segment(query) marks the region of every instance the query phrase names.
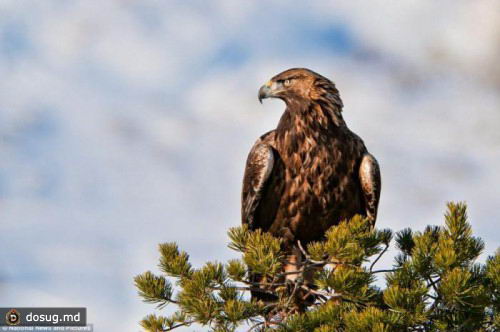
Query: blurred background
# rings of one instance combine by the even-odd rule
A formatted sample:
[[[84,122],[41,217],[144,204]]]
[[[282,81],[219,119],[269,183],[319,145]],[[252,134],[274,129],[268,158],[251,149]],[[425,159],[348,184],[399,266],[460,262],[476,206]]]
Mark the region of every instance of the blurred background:
[[[378,226],[399,230],[408,226],[420,231],[428,224],[442,224],[446,201],[466,200],[475,233],[487,242],[483,259],[500,245],[498,233],[500,197],[500,3],[496,1],[228,1],[161,1],[145,0],[85,1],[40,1],[4,0],[0,2],[0,280],[0,306],[85,306],[96,331],[139,331],[138,321],[154,307],[141,302],[133,285],[133,276],[149,269],[157,271],[157,243],[174,241],[191,254],[194,265],[235,256],[227,247],[226,229],[239,224],[240,185],[247,153],[258,135],[274,128],[285,106],[279,100],[266,101],[262,107],[257,100],[257,89],[272,76],[290,67],[308,67],[335,81],[345,105],[344,116],[350,128],[360,135],[381,164],[383,183]]]

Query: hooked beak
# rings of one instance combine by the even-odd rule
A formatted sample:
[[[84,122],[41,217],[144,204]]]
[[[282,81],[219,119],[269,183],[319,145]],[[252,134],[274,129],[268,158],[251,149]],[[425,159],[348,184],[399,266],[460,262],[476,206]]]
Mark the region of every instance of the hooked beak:
[[[272,86],[272,82],[270,81],[269,81],[260,88],[258,94],[258,98],[260,103],[262,104],[262,100],[266,98],[273,97],[271,86]]]

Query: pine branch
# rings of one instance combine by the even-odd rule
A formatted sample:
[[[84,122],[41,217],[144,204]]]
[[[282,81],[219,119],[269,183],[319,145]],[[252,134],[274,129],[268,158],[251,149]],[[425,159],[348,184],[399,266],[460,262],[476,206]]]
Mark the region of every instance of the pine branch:
[[[397,270],[395,269],[383,269],[381,270],[371,271],[371,274],[384,273],[389,273],[394,272]]]
[[[187,326],[189,326],[193,324],[195,322],[186,322],[184,323],[180,323],[172,326],[172,327],[165,329],[162,330],[164,331],[171,331],[180,327]]]
[[[375,265],[379,260],[387,251],[389,248],[389,244],[387,244],[383,250],[381,252],[376,258],[370,266],[369,271],[372,272],[373,268]]]

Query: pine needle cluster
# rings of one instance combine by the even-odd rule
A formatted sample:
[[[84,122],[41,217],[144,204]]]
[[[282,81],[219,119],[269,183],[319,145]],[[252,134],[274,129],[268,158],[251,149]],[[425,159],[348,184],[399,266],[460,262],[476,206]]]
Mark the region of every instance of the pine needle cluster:
[[[380,230],[371,228],[370,221],[358,216],[332,227],[326,234],[324,241],[311,243],[304,247],[296,243],[303,256],[301,266],[291,273],[297,275],[290,280],[282,268],[286,263],[281,240],[261,231],[250,231],[245,227],[232,228],[229,232],[230,248],[241,253],[241,259],[233,259],[225,263],[209,262],[200,268],[191,267],[187,253],[180,251],[174,242],[159,245],[161,275],[156,275],[149,271],[135,277],[135,284],[143,300],[162,308],[168,304],[174,304],[178,310],[170,316],[149,315],[140,322],[145,331],[168,331],[195,324],[211,331],[258,331],[312,331],[316,332],[339,331],[500,331],[500,250],[483,264],[476,263],[484,248],[484,243],[472,234],[464,203],[448,203],[444,226],[428,226],[422,233],[406,229],[394,234],[390,229]],[[390,247],[393,242],[398,252],[390,269],[376,269],[376,265]],[[263,302],[250,299],[249,291],[267,293],[275,300]],[[385,287],[380,288],[375,285],[377,278],[385,278]],[[262,277],[255,283],[250,276],[257,273]]]

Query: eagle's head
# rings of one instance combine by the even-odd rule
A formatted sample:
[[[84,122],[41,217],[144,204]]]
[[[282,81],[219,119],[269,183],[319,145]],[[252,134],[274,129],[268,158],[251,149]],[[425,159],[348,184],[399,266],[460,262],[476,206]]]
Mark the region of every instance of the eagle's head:
[[[338,92],[333,82],[323,76],[308,69],[302,68],[294,68],[285,71],[275,76],[260,88],[258,96],[260,102],[266,98],[277,98],[281,99],[288,105],[294,102],[302,103],[322,100],[333,104],[341,110],[343,105]]]

